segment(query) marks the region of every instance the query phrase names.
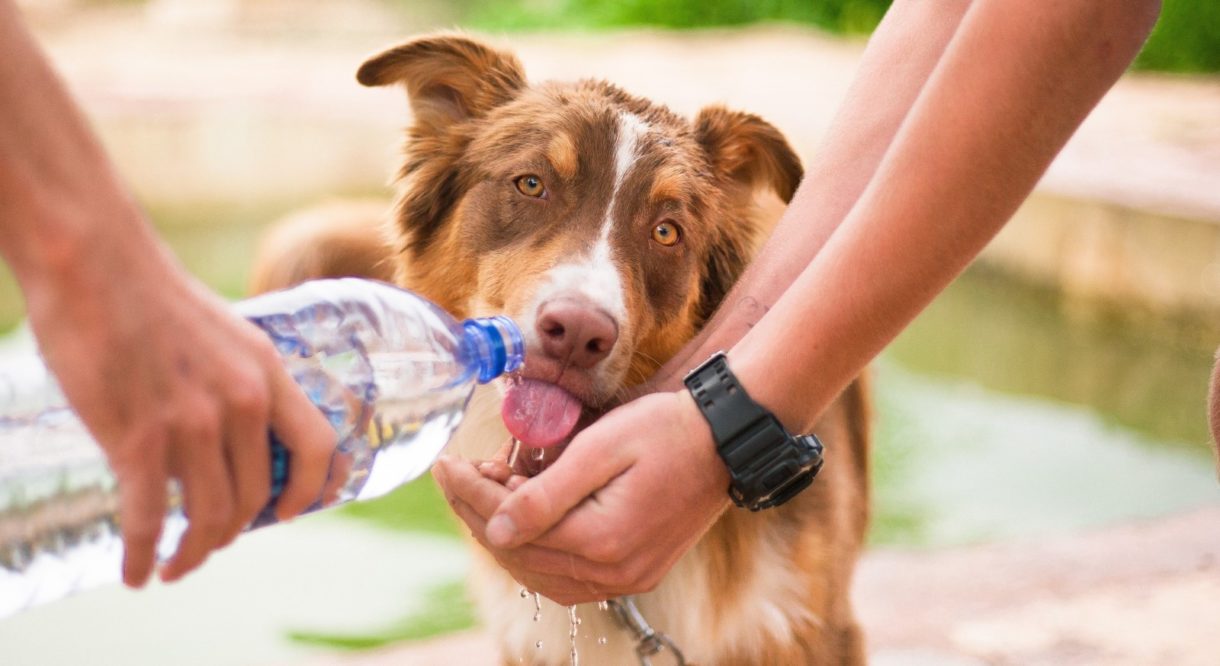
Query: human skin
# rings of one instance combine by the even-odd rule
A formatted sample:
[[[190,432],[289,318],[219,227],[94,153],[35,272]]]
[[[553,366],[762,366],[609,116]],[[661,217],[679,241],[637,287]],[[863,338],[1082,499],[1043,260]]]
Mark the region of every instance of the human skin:
[[[729,349],[729,365],[754,399],[774,412],[792,432],[807,432],[833,399],[975,256],[1011,216],[1073,132],[1134,58],[1160,12],[1157,1],[1039,3],[1011,0],[934,3],[897,1],[869,45],[858,77],[824,145],[778,227],[709,328],[659,373],[647,394],[612,411],[578,435],[557,462],[541,474],[525,481],[464,461],[443,459],[434,470],[449,500],[477,538],[518,581],[560,603],[571,604],[650,590],[726,508],[727,471],[715,452],[710,430],[678,378],[717,349]]]
[[[45,360],[75,411],[105,452],[118,481],[124,554],[123,579],[131,587],[145,584],[155,565],[155,548],[166,509],[168,480],[179,480],[189,525],[174,555],[160,570],[162,580],[174,581],[201,564],[211,552],[231,541],[268,502],[270,478],[267,432],[273,427],[292,454],[289,481],[275,511],[282,520],[295,516],[317,498],[325,480],[336,435],[284,369],[266,334],[232,314],[227,304],[189,276],[156,237],[69,96],[24,26],[11,0],[0,0],[0,231],[0,254],[12,269],[26,299],[29,319]]]

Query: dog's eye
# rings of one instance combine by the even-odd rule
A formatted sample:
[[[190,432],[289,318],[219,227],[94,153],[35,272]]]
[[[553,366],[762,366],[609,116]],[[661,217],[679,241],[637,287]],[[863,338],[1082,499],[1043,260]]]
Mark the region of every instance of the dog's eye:
[[[655,226],[652,231],[652,239],[663,246],[669,247],[678,243],[681,238],[681,230],[675,223],[668,221],[663,221]]]
[[[542,198],[546,193],[546,189],[541,179],[537,175],[529,174],[516,178],[514,182],[517,190],[524,195],[535,198]]]

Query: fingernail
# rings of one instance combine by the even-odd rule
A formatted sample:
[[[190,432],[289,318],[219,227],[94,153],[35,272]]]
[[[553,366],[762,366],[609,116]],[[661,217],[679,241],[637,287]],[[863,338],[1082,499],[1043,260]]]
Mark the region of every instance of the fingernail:
[[[502,514],[498,514],[491,519],[486,528],[486,535],[488,539],[494,546],[501,547],[509,547],[517,538],[518,532],[514,522],[506,515]]]

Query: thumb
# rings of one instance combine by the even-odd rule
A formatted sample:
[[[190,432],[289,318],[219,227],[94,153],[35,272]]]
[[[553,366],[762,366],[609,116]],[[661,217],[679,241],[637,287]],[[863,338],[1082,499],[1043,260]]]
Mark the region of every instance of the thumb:
[[[625,470],[631,464],[614,444],[622,439],[612,420],[603,418],[577,435],[556,462],[539,474],[523,483],[504,499],[487,525],[486,536],[491,545],[501,548],[512,548],[536,539],[552,529],[573,509]]]

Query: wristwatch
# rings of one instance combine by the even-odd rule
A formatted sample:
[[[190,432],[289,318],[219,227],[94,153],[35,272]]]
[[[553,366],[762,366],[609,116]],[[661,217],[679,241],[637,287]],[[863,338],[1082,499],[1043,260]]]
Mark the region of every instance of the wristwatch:
[[[725,352],[718,352],[684,377],[684,382],[710,427],[720,456],[728,468],[731,476],[729,493],[735,505],[755,511],[781,505],[810,485],[823,464],[823,445],[813,434],[792,436],[774,415],[751,398],[729,368]]]

